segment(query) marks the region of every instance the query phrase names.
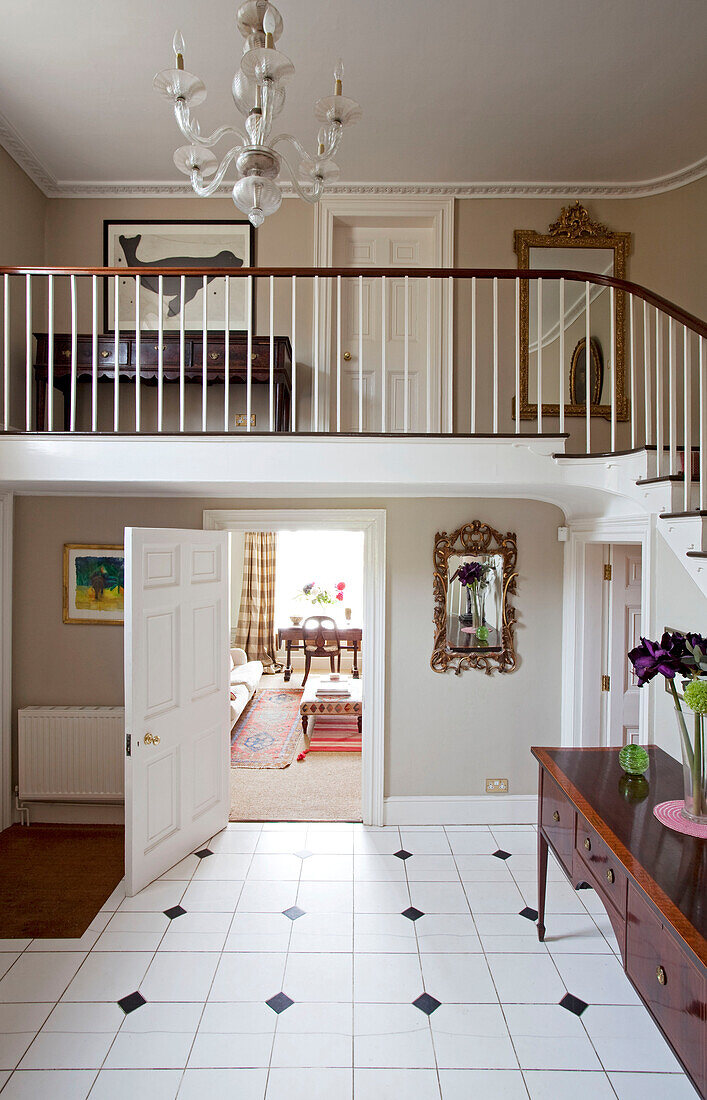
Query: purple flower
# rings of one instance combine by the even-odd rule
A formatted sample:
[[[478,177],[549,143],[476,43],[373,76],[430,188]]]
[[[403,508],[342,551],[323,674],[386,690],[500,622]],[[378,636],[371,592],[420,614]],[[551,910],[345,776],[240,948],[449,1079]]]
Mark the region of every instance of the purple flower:
[[[659,643],[641,637],[641,644],[628,652],[628,657],[633,665],[640,687],[649,682],[660,673],[667,679],[672,679],[677,675],[688,677],[690,672],[686,659],[688,655],[684,637],[680,634],[665,632]]]
[[[482,564],[478,562],[468,562],[462,564],[457,571],[457,575],[461,585],[468,586],[481,580],[484,575],[484,568]]]

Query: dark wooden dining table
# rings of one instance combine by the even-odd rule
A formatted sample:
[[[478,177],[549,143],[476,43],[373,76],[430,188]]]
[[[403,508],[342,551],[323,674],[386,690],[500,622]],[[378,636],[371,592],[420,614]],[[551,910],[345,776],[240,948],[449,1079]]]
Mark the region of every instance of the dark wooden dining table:
[[[286,663],[284,671],[284,680],[288,683],[292,674],[291,656],[292,650],[303,650],[303,639],[302,624],[277,628],[277,648],[280,649],[284,644],[286,651]],[[337,631],[342,650],[352,652],[353,656],[353,663],[352,674],[354,679],[359,678],[358,655],[362,641],[362,627],[342,626]],[[336,640],[334,631],[325,629],[324,633],[327,640]]]

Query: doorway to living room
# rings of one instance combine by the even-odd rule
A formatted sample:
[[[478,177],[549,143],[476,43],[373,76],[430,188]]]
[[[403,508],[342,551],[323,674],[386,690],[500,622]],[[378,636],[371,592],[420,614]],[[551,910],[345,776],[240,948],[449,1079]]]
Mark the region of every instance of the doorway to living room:
[[[380,821],[382,817],[382,735],[384,579],[384,513],[377,511],[321,510],[263,511],[210,511],[204,513],[204,527],[231,531],[231,732],[230,761],[231,821]]]

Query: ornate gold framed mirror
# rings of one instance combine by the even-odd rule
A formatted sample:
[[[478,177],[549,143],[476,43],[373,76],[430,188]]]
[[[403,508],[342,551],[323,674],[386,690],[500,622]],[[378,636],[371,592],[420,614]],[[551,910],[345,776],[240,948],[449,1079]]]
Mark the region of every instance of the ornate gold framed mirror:
[[[538,348],[542,353],[542,416],[559,417],[560,371],[565,399],[565,416],[586,416],[586,396],[582,401],[576,387],[570,392],[571,352],[586,337],[585,282],[564,281],[564,362],[560,363],[560,289],[559,279],[543,280],[541,311],[538,315],[538,280],[520,280],[520,418],[537,419],[538,387]],[[529,230],[515,230],[514,245],[519,270],[568,270],[573,270],[625,279],[631,234],[613,231],[592,219],[586,209],[577,201],[564,209],[544,234]],[[611,386],[615,384],[617,420],[626,420],[630,417],[625,372],[625,294],[621,291],[615,291],[615,364],[611,344],[610,289],[590,283],[590,325],[591,345],[604,365],[597,392],[594,376],[591,381],[590,415],[609,419],[611,414]]]
[[[489,676],[495,669],[502,673],[513,671],[516,666],[514,635],[516,612],[508,597],[516,593],[517,573],[517,544],[515,533],[502,534],[486,524],[475,520],[450,534],[443,532],[435,535],[433,590],[435,603],[434,616],[434,642],[431,666],[436,673],[453,669],[457,675],[469,668],[480,668]]]

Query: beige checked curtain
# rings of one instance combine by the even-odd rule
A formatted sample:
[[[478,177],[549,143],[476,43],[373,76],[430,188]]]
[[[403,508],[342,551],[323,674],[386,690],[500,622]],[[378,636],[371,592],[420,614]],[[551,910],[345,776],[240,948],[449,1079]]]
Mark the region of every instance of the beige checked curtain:
[[[265,672],[280,672],[281,666],[277,663],[275,654],[274,615],[276,553],[276,534],[267,532],[245,532],[244,560],[241,599],[235,641],[235,645],[245,650],[249,660],[259,660],[263,662]]]

